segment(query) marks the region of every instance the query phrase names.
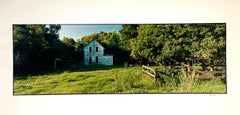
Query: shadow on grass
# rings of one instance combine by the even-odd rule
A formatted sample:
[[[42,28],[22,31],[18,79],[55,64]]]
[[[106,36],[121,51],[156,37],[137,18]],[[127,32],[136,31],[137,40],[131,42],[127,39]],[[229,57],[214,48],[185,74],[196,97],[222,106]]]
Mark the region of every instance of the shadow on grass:
[[[114,65],[110,66],[106,65],[76,65],[78,66],[73,66],[67,71],[72,72],[84,72],[89,71],[104,70],[109,70],[118,68],[122,68],[125,66],[121,65]]]
[[[119,68],[124,68],[124,65],[110,65],[112,66],[104,65],[86,65],[78,64],[74,64],[72,65],[63,67],[55,69],[48,70],[44,71],[36,72],[26,75],[18,76],[14,76],[14,80],[18,80],[27,79],[28,77],[35,76],[50,75],[59,74],[65,72],[65,71],[70,72],[85,72],[89,71],[104,70],[109,70]]]

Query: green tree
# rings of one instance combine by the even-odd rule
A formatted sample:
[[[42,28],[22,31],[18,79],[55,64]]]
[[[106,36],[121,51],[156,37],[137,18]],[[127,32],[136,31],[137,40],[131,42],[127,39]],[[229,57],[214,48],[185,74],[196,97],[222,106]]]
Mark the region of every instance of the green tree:
[[[76,43],[75,44],[76,58],[76,60],[81,61],[83,62],[84,58],[84,50],[83,52],[84,45],[81,40],[82,39],[78,39]]]
[[[139,25],[138,30],[138,36],[134,39],[131,40],[131,56],[135,59],[141,62],[161,64],[168,65],[174,65],[182,63],[180,62],[191,63],[192,60],[197,58],[204,65],[211,65],[219,63],[224,63],[225,58],[225,47],[226,43],[225,36],[226,31],[225,28],[225,24],[167,24],[155,25],[157,24],[151,25]]]
[[[13,38],[14,68],[14,74],[25,74],[30,73],[36,71],[40,71],[49,67],[50,64],[47,62],[51,62],[50,61],[54,63],[54,60],[49,60],[52,59],[49,54],[53,55],[53,58],[56,57],[56,50],[49,50],[52,49],[57,48],[56,43],[58,36],[57,32],[60,27],[59,25],[50,25],[46,26],[46,25],[33,24],[31,25],[13,25]],[[54,65],[52,64],[51,68]]]
[[[37,69],[38,65],[39,65],[37,62],[39,58],[39,51],[40,53],[43,48],[43,47],[42,43],[44,41],[40,38],[44,36],[43,34],[45,30],[44,25],[14,25],[13,28],[13,40],[14,48],[13,46],[14,54],[14,72],[23,73],[27,72],[31,72],[33,69]]]
[[[76,50],[75,45],[76,43],[74,39],[73,38],[69,38],[65,37],[62,39],[63,48],[64,52],[63,51],[62,58],[63,60],[65,65],[68,65],[74,62],[75,60],[76,62],[76,53],[78,52],[75,52],[75,48]]]
[[[99,33],[95,33],[88,35],[81,38],[80,38],[83,44],[86,45],[91,41],[94,39],[97,39],[98,41],[99,37]]]
[[[105,44],[109,46],[110,47],[119,47],[120,38],[120,34],[118,32],[114,31],[110,32],[106,33],[108,34],[103,34],[105,35],[104,38],[102,38],[100,42]]]
[[[55,66],[55,62],[58,58],[62,57],[63,51],[63,46],[59,38],[59,34],[58,32],[61,28],[61,26],[59,25],[54,25],[50,24],[45,26],[45,30],[46,30],[44,34],[45,35],[44,38],[42,38],[44,41],[44,49],[43,49],[41,58],[42,63],[42,67],[44,70],[48,70],[54,68]]]
[[[125,50],[129,51],[131,50],[129,46],[130,46],[130,40],[136,38],[138,35],[138,30],[137,30],[139,26],[140,25],[134,24],[124,24],[119,32],[120,32],[121,36],[121,40],[120,44],[121,42],[121,47]]]
[[[75,43],[76,43],[73,38],[69,38],[65,37],[62,39],[62,42],[67,46],[71,47],[75,47]]]

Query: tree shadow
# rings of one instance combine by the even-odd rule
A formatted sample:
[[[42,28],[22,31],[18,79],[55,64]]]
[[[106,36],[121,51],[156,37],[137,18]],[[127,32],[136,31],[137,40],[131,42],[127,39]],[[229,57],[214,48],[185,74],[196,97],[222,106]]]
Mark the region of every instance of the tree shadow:
[[[61,68],[53,69],[46,70],[44,71],[34,72],[30,74],[20,75],[14,75],[13,79],[16,80],[23,80],[28,78],[32,76],[36,76],[49,75],[53,75],[62,73],[67,71],[68,72],[86,72],[91,71],[104,70],[108,70],[120,68],[124,68],[124,65],[88,65],[76,64],[72,64],[74,65],[59,67]]]
[[[114,69],[121,68],[125,67],[122,65],[77,65],[79,66],[72,67],[66,71],[73,72],[85,72],[90,71],[105,70],[109,70]]]

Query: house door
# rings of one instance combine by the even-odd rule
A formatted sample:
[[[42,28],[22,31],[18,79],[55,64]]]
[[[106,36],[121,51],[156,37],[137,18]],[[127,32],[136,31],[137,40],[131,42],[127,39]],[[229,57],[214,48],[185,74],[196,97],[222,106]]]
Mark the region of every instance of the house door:
[[[89,57],[89,64],[93,63],[92,62],[92,57]]]
[[[98,63],[98,56],[95,57],[96,63]]]

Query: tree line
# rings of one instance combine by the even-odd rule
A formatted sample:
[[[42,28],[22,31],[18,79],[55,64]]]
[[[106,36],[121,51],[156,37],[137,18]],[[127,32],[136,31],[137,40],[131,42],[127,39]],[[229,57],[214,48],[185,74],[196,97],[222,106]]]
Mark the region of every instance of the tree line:
[[[226,24],[217,24],[173,24],[151,25],[140,25],[138,28],[138,36],[135,38],[130,40],[131,51],[131,55],[134,59],[139,60],[143,62],[147,62],[156,63],[162,65],[168,65],[172,66],[177,65],[183,62],[186,63],[195,64],[191,62],[194,60],[198,60],[198,63],[205,67],[211,65],[225,65],[226,57]]]
[[[61,25],[40,25],[36,24],[26,25],[13,25],[13,39],[14,73],[16,75],[28,74],[33,72],[37,72],[56,68],[56,61],[58,67],[67,67],[75,63],[83,63],[83,47],[89,43],[93,39],[97,39],[97,41],[105,47],[105,53],[114,55],[114,64],[134,63],[139,64],[149,64],[169,66],[178,65],[183,62],[185,63],[194,64],[193,62],[197,60],[198,63],[205,67],[211,65],[225,65],[226,61],[226,23],[212,23],[210,24],[123,24],[121,29],[117,31],[93,33],[78,39],[76,41],[72,38],[67,37],[63,37],[61,41],[59,38],[59,32],[61,28]]]

